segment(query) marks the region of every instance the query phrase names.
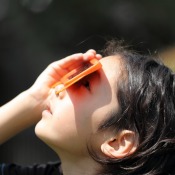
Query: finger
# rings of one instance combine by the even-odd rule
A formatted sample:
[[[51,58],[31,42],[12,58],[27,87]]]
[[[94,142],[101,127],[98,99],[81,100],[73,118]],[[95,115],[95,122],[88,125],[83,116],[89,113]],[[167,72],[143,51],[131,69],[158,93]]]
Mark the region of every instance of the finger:
[[[100,54],[96,54],[96,59],[100,60],[101,58],[102,60],[102,55]]]
[[[82,54],[84,53],[79,53],[68,56],[66,58],[56,61],[55,62],[51,64],[51,66],[55,73],[61,75],[59,76],[63,76],[71,70],[81,65],[83,61],[85,61],[89,60],[93,58],[101,59],[101,55],[97,54],[96,55],[96,51],[92,49],[88,50],[86,53]]]
[[[61,60],[60,59],[59,66],[64,69],[65,69],[71,66],[76,63],[81,61],[81,59],[82,61],[84,57],[82,53],[77,53],[79,54],[74,54],[67,57]]]
[[[85,53],[91,53],[96,54],[96,51],[94,49],[90,49]]]
[[[87,61],[96,57],[96,51],[92,49],[88,50],[85,54],[84,52],[84,61]]]
[[[99,59],[98,60],[102,58],[102,55],[101,54],[97,54],[95,50],[91,49],[89,50],[85,53],[85,58],[83,59],[88,60],[90,59],[93,58]]]
[[[56,61],[52,63],[51,63],[48,68],[48,70],[49,72],[47,73],[53,76],[58,76],[62,77],[63,76],[67,73],[68,73],[68,70],[67,69],[63,69],[60,65],[60,61]]]

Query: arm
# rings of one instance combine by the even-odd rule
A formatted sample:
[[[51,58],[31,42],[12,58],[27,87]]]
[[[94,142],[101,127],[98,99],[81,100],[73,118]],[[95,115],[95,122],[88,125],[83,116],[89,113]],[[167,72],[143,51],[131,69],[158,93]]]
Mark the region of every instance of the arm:
[[[61,60],[55,62],[49,65],[41,74],[37,79],[33,86],[20,94],[12,100],[0,108],[0,144],[1,144],[10,138],[18,133],[34,124],[35,124],[40,120],[42,111],[45,109],[45,102],[47,98],[49,92],[52,85],[58,81],[64,75],[72,69],[74,65],[78,63],[95,57],[99,59],[102,57],[93,50],[90,50],[84,54],[75,54],[67,57]]]
[[[32,125],[38,121],[40,117],[40,111],[42,110],[42,106],[28,93],[28,90],[20,94],[12,100],[0,108],[0,144],[7,140],[11,137],[15,135],[24,129]]]

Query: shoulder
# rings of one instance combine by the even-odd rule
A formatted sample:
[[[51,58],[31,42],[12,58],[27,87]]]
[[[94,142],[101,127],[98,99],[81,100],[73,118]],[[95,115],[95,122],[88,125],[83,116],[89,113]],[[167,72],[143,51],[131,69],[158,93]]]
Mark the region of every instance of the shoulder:
[[[60,175],[62,174],[61,169],[61,165],[60,161],[55,161],[57,162],[51,162],[44,164],[36,164],[29,166],[23,166],[15,164],[0,164],[0,175],[24,175],[22,174],[31,175],[35,174],[38,175]]]

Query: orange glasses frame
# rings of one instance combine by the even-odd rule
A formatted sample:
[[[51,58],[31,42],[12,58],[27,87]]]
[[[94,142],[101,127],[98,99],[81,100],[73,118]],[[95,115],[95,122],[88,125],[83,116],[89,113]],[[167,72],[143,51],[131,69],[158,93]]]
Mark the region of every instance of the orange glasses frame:
[[[69,87],[73,84],[75,83],[84,77],[96,71],[102,67],[101,63],[96,59],[94,59],[96,58],[92,59],[82,64],[84,65],[77,67],[62,77],[59,82],[56,83],[51,87],[54,88],[58,85],[61,84],[65,85],[62,88],[57,91],[56,90],[56,94],[58,94],[62,91]]]

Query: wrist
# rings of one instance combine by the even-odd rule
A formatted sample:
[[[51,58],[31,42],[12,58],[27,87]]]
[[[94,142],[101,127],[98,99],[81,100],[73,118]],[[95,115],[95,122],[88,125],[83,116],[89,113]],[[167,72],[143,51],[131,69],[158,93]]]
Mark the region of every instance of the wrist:
[[[32,106],[42,111],[39,112],[42,112],[43,108],[44,110],[46,106],[45,102],[48,96],[48,94],[49,90],[45,88],[36,89],[36,87],[32,87],[28,89],[24,92],[26,97],[30,99],[33,103],[32,105],[34,105]]]
[[[20,94],[20,95],[23,100],[25,104],[24,105],[26,106],[26,110],[29,111],[30,111],[31,114],[30,117],[33,121],[35,124],[41,117],[42,111],[44,110],[46,106],[45,103],[45,97],[43,97],[35,95],[35,94],[32,89],[29,89],[25,91]]]

